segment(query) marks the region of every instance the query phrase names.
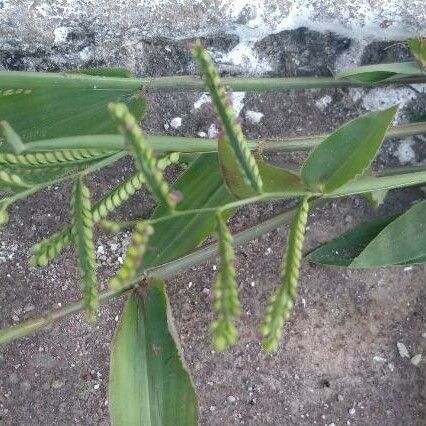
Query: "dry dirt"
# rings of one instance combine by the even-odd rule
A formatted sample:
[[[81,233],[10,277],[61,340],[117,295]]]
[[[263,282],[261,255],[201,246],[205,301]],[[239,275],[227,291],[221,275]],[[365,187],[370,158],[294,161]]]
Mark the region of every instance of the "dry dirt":
[[[208,326],[212,319],[210,289],[216,266],[215,259],[204,263],[168,281],[168,291],[183,349],[200,397],[200,420],[202,425],[425,425],[426,392],[424,359],[417,367],[399,355],[396,342],[403,342],[411,355],[426,353],[425,267],[379,269],[366,271],[322,267],[305,263],[302,269],[298,301],[286,329],[280,350],[275,356],[262,353],[257,331],[268,296],[276,285],[287,227],[283,227],[238,248],[236,264],[243,315],[238,323],[242,339],[230,350],[222,354],[211,352]],[[81,314],[73,316],[47,330],[0,348],[0,425],[109,424],[107,392],[109,348],[123,299],[100,308],[98,325],[88,325]],[[53,264],[41,270],[27,267],[30,246],[62,226],[68,219],[69,185],[61,185],[39,193],[12,207],[10,224],[1,231],[0,254],[0,324],[4,327],[70,303],[80,298],[78,272],[72,251],[68,250]],[[259,124],[244,123],[244,131],[251,137],[277,137],[325,132],[365,111],[361,101],[354,99],[348,89],[288,92],[281,94],[246,94],[242,116],[248,110],[261,111],[264,116]],[[392,192],[377,213],[360,197],[338,200],[310,213],[306,247],[308,251],[372,216],[398,210],[425,196],[419,189]],[[193,104],[201,94],[149,95],[150,108],[142,126],[149,132],[196,136],[199,131],[206,132],[214,120],[210,105],[194,110]],[[288,61],[306,62],[304,74],[327,75],[328,62],[333,62],[351,43],[330,36],[310,50],[311,41],[323,36],[310,33],[297,42],[306,44],[286,55],[289,34],[265,42],[277,61],[281,60],[281,71],[298,69]],[[99,275],[102,286],[117,267],[117,259],[122,253],[122,234],[114,238],[99,232],[96,243],[100,265]],[[231,221],[233,230],[240,230],[280,211],[287,203],[278,202],[252,206],[238,213]],[[117,167],[103,171],[92,178],[91,185],[97,197],[129,173],[131,165],[123,160]],[[145,192],[121,207],[119,217],[148,215],[154,205]],[[162,68],[172,72],[175,51],[177,67],[185,66],[177,59],[186,57],[181,47],[173,46],[171,56],[163,53],[151,74],[161,74]],[[425,95],[420,94],[405,105],[404,120],[426,109]],[[395,154],[398,144],[394,142],[385,145],[377,165],[399,164]],[[301,155],[280,154],[268,158],[282,164],[300,161]],[[368,58],[373,61],[392,51],[380,45],[371,47]],[[416,139],[412,146],[416,161],[425,160],[421,141]],[[182,127],[165,131],[164,124],[177,115],[182,118]],[[332,101],[321,110],[316,102],[328,94]],[[317,53],[322,47],[327,54]]]

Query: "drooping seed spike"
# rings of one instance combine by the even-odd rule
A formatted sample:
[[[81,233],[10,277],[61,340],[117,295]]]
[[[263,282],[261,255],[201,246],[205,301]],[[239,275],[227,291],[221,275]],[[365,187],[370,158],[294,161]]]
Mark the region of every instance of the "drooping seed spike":
[[[287,321],[293,308],[297,293],[297,288],[301,262],[302,258],[302,251],[305,234],[309,208],[308,197],[304,197],[298,207],[289,231],[287,246],[283,259],[280,272],[280,278],[281,284],[271,297],[267,306],[263,322],[260,329],[261,333],[264,338],[263,346],[266,351],[277,351],[285,322]]]
[[[83,180],[80,176],[75,182],[73,187],[71,203],[72,219],[72,233],[77,253],[79,267],[82,280],[82,287],[85,306],[87,310],[90,321],[96,321],[96,313],[98,306],[98,298],[96,272],[96,259],[93,238],[93,226],[94,224],[91,210],[90,195],[88,187],[84,184]]]
[[[151,148],[145,139],[137,122],[124,103],[110,103],[108,106],[112,116],[118,124],[121,132],[125,137],[126,141],[130,146],[137,166],[143,174],[148,186],[158,201],[163,202],[172,211],[175,206],[175,202],[170,196],[169,191],[169,187],[157,165],[157,162],[154,156]]]
[[[20,176],[6,172],[5,170],[0,170],[0,184],[2,184],[5,186],[13,189],[16,188],[20,189],[25,188],[29,188],[32,186],[31,185],[25,182]]]
[[[116,289],[121,287],[130,280],[135,277],[137,270],[142,263],[144,254],[145,254],[148,242],[150,237],[154,231],[153,227],[149,224],[143,221],[139,221],[136,225],[132,239],[126,253],[123,263],[115,276],[110,280],[109,287],[111,289]]]
[[[124,181],[93,205],[92,210],[93,221],[97,223],[104,218],[110,213],[120,206],[139,190],[145,184],[145,179],[142,172],[137,172]],[[44,266],[50,261],[57,257],[72,241],[72,237],[71,226],[67,226],[63,230],[56,233],[41,242],[34,245],[31,250],[33,254],[30,260],[30,264],[34,266]],[[165,158],[169,158],[173,155],[174,161],[178,161],[175,154],[171,154]],[[171,196],[174,196],[172,191]]]
[[[213,286],[213,305],[217,318],[211,325],[211,329],[213,334],[213,346],[218,351],[222,351],[237,341],[238,333],[234,323],[235,318],[240,315],[240,303],[238,299],[238,294],[234,264],[233,238],[225,221],[219,212],[216,216],[216,225],[218,238],[220,262],[220,267]]]
[[[112,154],[112,151],[95,150],[69,149],[71,150],[59,150],[43,152],[25,153],[18,155],[10,153],[0,153],[0,164],[15,165],[21,165],[31,167],[50,167],[65,163],[69,165],[84,163],[88,161],[99,159]]]
[[[241,128],[229,97],[226,92],[222,84],[218,73],[208,52],[202,47],[201,43],[198,39],[192,50],[192,54],[197,62],[204,79],[206,85],[209,91],[223,130],[235,155],[247,183],[257,192],[262,192],[263,183],[259,171],[257,164],[250,150]]]

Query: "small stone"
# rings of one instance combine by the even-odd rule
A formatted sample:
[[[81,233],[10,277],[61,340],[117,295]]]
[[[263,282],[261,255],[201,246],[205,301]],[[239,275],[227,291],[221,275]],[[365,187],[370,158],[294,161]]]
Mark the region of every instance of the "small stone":
[[[409,358],[410,358],[409,352],[408,351],[404,343],[400,342],[397,342],[397,346],[400,356],[404,358],[404,357]]]
[[[337,397],[337,400],[340,402],[342,402],[344,399],[343,395],[339,394]]]
[[[175,129],[177,129],[181,127],[182,123],[182,118],[180,117],[174,117],[170,122],[170,126]]]
[[[324,111],[327,107],[332,101],[332,97],[330,95],[326,95],[315,101],[315,103],[316,107],[322,111]]]
[[[62,387],[63,387],[64,383],[62,381],[58,380],[54,380],[51,385],[52,388],[54,389],[58,389]]]
[[[227,397],[227,401],[230,403],[234,403],[236,402],[236,398],[233,396],[231,395]]]
[[[391,372],[393,372],[395,368],[393,363],[388,363],[388,367]]]
[[[12,320],[15,322],[19,322],[19,318],[18,315],[14,314],[12,317]]]
[[[24,311],[26,313],[32,311],[35,309],[35,306],[31,304],[27,304],[26,306],[25,304]]]
[[[420,354],[416,354],[418,355],[413,356],[410,361],[414,366],[418,366],[421,361],[422,357],[422,355]]]
[[[92,387],[96,390],[98,390],[100,386],[100,384],[96,384]]]
[[[213,412],[217,409],[216,408],[215,406],[210,406],[210,411]]]
[[[326,426],[335,426],[337,425],[333,422],[334,423],[330,423]]]
[[[245,114],[245,117],[248,122],[252,124],[258,124],[261,120],[263,118],[264,114],[260,112],[249,110],[247,110]]]
[[[216,124],[211,124],[208,130],[208,137],[212,139],[216,139],[218,135],[219,132],[217,127]]]
[[[208,288],[204,288],[202,291],[203,294],[207,296],[211,295],[210,294],[210,289]]]
[[[97,254],[105,254],[104,246],[101,245],[97,247]]]
[[[350,413],[348,414],[352,416],[355,415],[356,411],[356,410],[355,408],[351,408],[352,409],[349,409],[348,413]]]
[[[374,356],[373,359],[374,362],[380,362],[378,363],[386,362],[386,358],[384,358],[380,356]]]
[[[207,137],[207,133],[203,131],[201,131],[196,134],[201,138],[205,138]]]

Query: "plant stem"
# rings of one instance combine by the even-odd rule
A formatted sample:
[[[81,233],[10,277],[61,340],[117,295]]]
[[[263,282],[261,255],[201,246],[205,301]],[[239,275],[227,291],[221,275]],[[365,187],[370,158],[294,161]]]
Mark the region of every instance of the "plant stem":
[[[118,289],[104,291],[99,294],[99,303],[103,304],[128,292],[134,288],[145,278],[149,276],[154,276],[164,280],[169,279],[175,276],[179,273],[208,259],[216,255],[218,246],[216,242],[204,247],[196,250],[189,254],[159,266],[148,269],[143,274],[138,276]],[[35,319],[28,320],[0,331],[0,345],[8,343],[14,340],[40,330],[49,326],[59,320],[84,309],[84,303],[81,301],[68,305],[61,309],[54,311]],[[238,245],[243,244],[264,234],[290,221],[295,213],[295,208],[286,210],[282,213],[234,235],[234,245]],[[314,201],[311,206],[318,205],[323,201]]]
[[[64,149],[99,149],[115,151],[120,151],[125,149],[124,138],[120,135],[91,135],[87,136],[67,137],[34,141],[25,144],[26,151],[30,152]],[[184,153],[196,153],[217,152],[217,139],[212,139],[200,138],[157,135],[147,135],[148,142],[156,153],[172,152],[177,151]],[[306,136],[272,140],[249,140],[248,143],[251,150],[261,149],[264,151],[297,151],[310,150],[323,141],[328,135],[324,134],[322,135]],[[390,129],[385,136],[385,139],[401,138],[426,133],[426,122],[420,122],[401,125]]]
[[[34,88],[51,88],[55,86],[62,89],[120,90],[135,90],[143,88],[158,92],[172,92],[205,91],[204,82],[197,76],[174,76],[154,78],[128,78],[91,76],[82,74],[48,73],[13,71],[0,71],[0,85],[5,89]],[[362,83],[346,80],[338,80],[332,77],[303,77],[265,78],[235,77],[223,78],[223,83],[234,91],[253,91],[257,92],[272,91],[282,91],[299,89],[354,87],[370,87],[394,84],[426,83],[426,75],[417,75],[396,79],[392,79],[373,84]]]

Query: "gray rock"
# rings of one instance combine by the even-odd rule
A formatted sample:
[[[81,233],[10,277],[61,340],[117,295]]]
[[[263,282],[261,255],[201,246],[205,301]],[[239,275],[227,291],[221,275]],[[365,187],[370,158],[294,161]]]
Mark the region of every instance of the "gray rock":
[[[184,0],[177,3],[167,1],[149,0],[135,4],[134,0],[94,2],[90,0],[72,0],[65,2],[36,2],[26,6],[19,0],[2,0],[0,4],[0,50],[3,54],[3,62],[0,55],[0,67],[30,68],[36,66],[43,68],[62,68],[70,66],[120,63],[136,71],[141,71],[140,57],[149,57],[153,38],[177,40],[199,36],[211,36],[219,34],[228,34],[253,43],[271,34],[302,27],[322,31],[331,31],[356,39],[381,40],[385,39],[400,40],[411,36],[425,34],[426,9],[422,1],[410,2],[399,0],[390,3],[370,0],[343,0],[339,2],[332,0],[253,0],[245,2],[217,2]],[[180,52],[178,60],[184,66],[188,61],[189,53]],[[156,60],[157,55],[150,58],[142,66],[148,69]],[[169,46],[165,41],[164,46],[165,54],[174,49],[172,42]]]

